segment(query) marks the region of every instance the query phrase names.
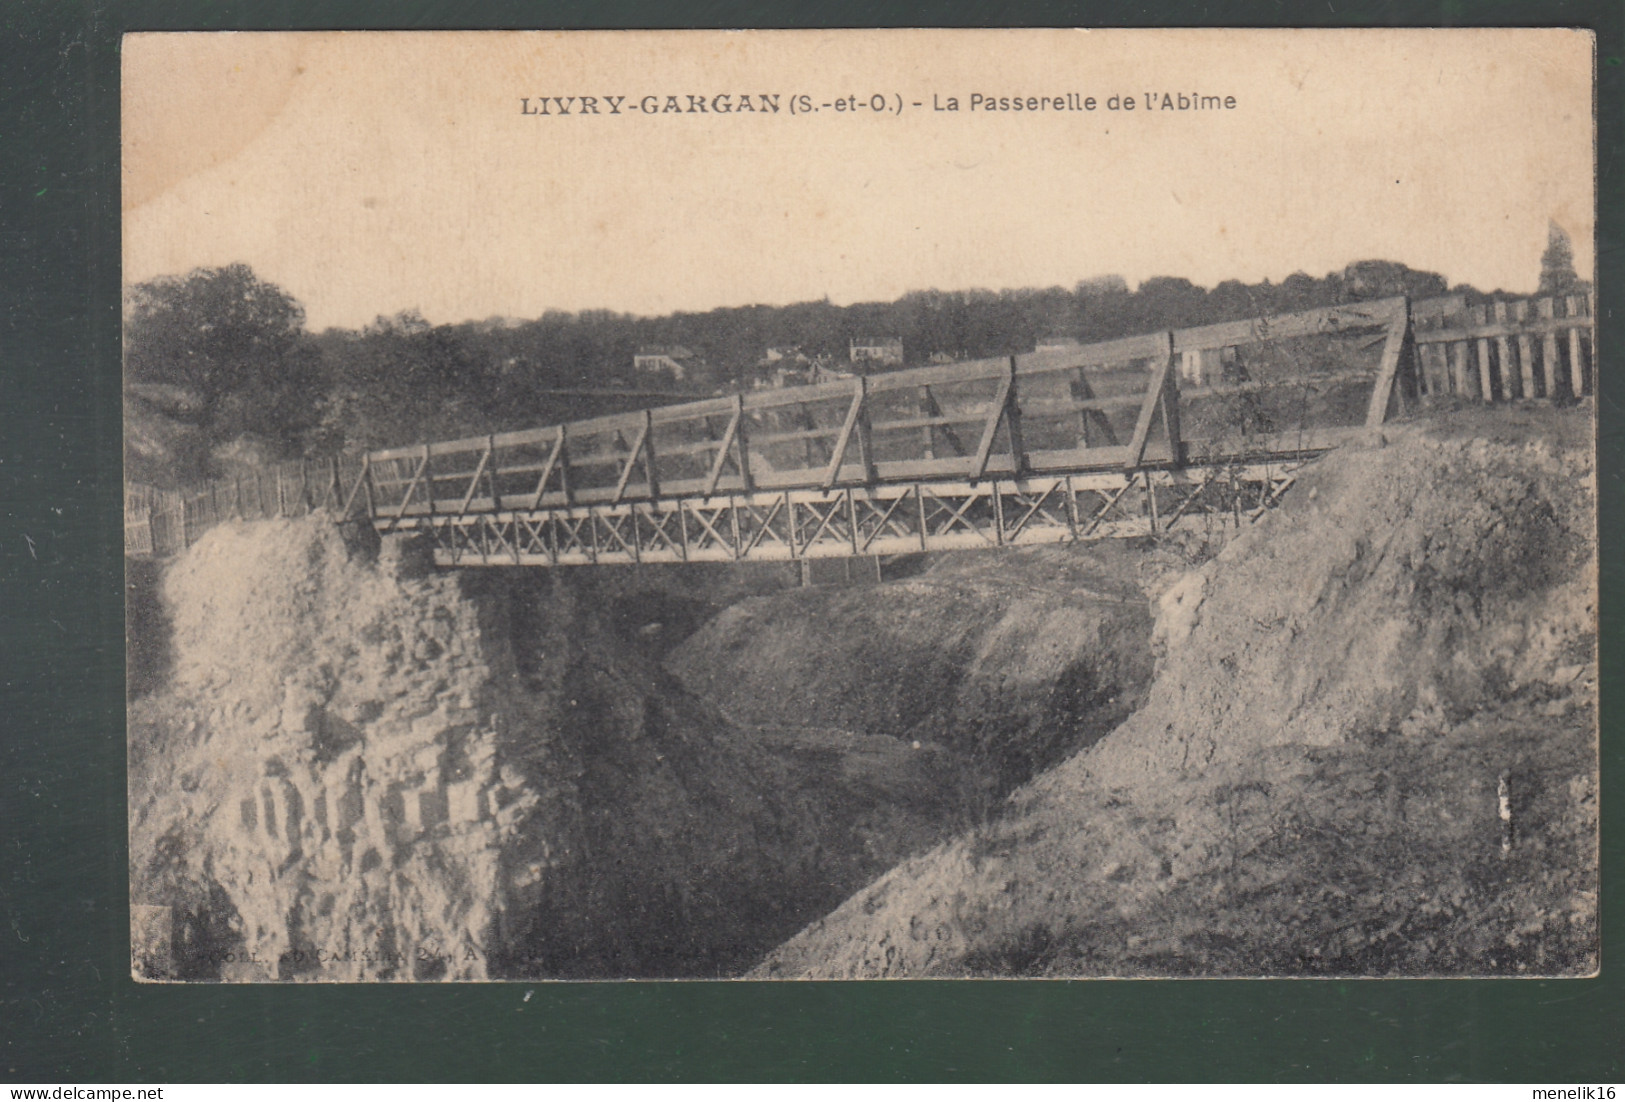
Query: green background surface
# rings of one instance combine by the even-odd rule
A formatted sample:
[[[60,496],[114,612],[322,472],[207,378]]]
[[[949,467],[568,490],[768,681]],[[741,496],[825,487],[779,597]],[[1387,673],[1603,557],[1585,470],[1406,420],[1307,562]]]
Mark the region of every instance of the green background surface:
[[[1575,1083],[1618,1081],[1625,1045],[1618,880],[1625,827],[1621,786],[1621,379],[1616,377],[1620,328],[1622,6],[1620,2],[1354,2],[1011,3],[631,4],[321,0],[94,2],[7,0],[0,4],[0,1078],[15,1082],[683,1080],[1101,1080],[1279,1081],[1500,1080]],[[128,979],[125,848],[119,342],[118,43],[123,30],[158,29],[999,25],[1582,25],[1598,30],[1600,201],[1601,432],[1604,974],[1588,981],[958,982],[236,987],[137,986]]]

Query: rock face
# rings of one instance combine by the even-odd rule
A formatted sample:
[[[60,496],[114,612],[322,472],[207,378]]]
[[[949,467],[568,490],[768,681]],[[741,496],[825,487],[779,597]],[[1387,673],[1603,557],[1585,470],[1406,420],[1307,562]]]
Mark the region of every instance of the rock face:
[[[1581,410],[1478,414],[1390,431],[1390,439],[1332,456],[1305,474],[1283,507],[1163,594],[1154,638],[1164,657],[1144,705],[1115,732],[1017,792],[997,820],[900,866],[773,953],[757,976],[1585,973],[1596,968],[1595,544],[1590,422]]]
[[[529,822],[542,794],[508,762],[503,738],[530,717],[507,687],[513,677],[504,649],[491,647],[473,604],[460,599],[456,580],[420,575],[396,561],[381,569],[346,547],[336,527],[307,519],[214,529],[168,573],[165,597],[173,622],[174,664],[169,691],[139,703],[132,725],[132,795],[135,885],[155,903],[173,901],[176,881],[190,887],[189,918],[177,934],[177,971],[201,975],[212,960],[231,978],[474,978],[487,975],[489,941],[508,894],[539,878],[568,824]],[[523,831],[529,863],[503,858]]]
[[[701,976],[733,973],[886,866],[942,838],[959,779],[936,758],[854,734],[776,739],[734,728],[606,624],[607,618],[562,575],[493,571],[436,574],[395,538],[376,553],[320,517],[217,527],[174,564],[162,582],[171,628],[171,664],[161,689],[131,702],[132,885],[140,929],[136,972],[147,978],[306,979],[471,979],[506,976]]]

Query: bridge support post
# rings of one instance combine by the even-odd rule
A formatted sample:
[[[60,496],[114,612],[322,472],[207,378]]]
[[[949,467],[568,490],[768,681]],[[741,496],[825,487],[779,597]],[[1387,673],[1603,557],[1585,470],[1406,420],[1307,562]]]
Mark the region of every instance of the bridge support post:
[[[637,433],[628,453],[616,485],[612,501],[619,504],[624,498],[632,474],[642,457],[648,486],[648,495],[651,499],[658,496],[657,478],[652,451],[652,411],[645,410]]]
[[[856,380],[850,405],[831,452],[831,456],[825,472],[822,488],[827,491],[833,488],[837,482],[854,433],[859,437],[860,461],[864,471],[864,482],[873,483],[875,475],[872,459],[872,445],[869,439],[869,425],[864,412],[867,390],[865,377],[860,375]]]
[[[1018,478],[1025,459],[1020,453],[1020,428],[1010,416],[1014,406],[1016,358],[1010,357],[996,393],[969,471],[969,480],[973,485],[980,482],[986,474],[998,428],[1002,421],[1010,427],[1012,470]]]
[[[500,512],[502,507],[499,489],[499,473],[496,442],[494,435],[487,435],[486,450],[488,460],[486,471],[488,490],[492,503],[491,508],[493,512]]]
[[[1161,411],[1170,449],[1170,460],[1177,465],[1180,457],[1177,386],[1174,370],[1174,335],[1171,330],[1161,334],[1162,348],[1152,374],[1149,387],[1140,409],[1127,457],[1124,462],[1124,470],[1131,471],[1138,469],[1144,460],[1152,424],[1157,412]]]
[[[1405,386],[1399,385],[1402,372],[1413,357],[1412,331],[1409,298],[1403,298],[1389,324],[1377,378],[1368,407],[1366,426],[1373,429],[1387,421],[1391,407],[1396,404],[1403,410]]]
[[[1022,429],[1019,386],[1016,357],[1012,356],[1009,361],[1010,383],[1004,414],[1012,461],[1012,477],[1019,480],[1027,473],[1029,466]]]

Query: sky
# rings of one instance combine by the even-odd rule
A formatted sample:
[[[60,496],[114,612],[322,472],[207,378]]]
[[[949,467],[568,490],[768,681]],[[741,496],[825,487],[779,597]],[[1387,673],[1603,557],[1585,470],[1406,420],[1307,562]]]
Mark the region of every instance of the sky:
[[[1013,31],[205,33],[128,35],[123,46],[123,204],[126,283],[243,261],[300,300],[313,331],[416,309],[435,324],[593,308],[647,314],[759,303],[888,301],[910,290],[1067,286],[1097,275],[1185,277],[1201,285],[1333,272],[1358,259],[1392,259],[1485,289],[1533,292],[1550,220],[1572,235],[1580,275],[1591,276],[1594,220],[1592,38],[1576,31],[1461,29],[1349,31]],[[971,96],[1080,105],[1093,96],[1094,110],[972,110]],[[1234,97],[1234,106],[1179,111],[1178,95]]]

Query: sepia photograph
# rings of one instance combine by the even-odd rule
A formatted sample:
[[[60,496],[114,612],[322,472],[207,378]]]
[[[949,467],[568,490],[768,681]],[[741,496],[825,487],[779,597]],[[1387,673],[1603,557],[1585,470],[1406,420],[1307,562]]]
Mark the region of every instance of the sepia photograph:
[[[1578,29],[149,32],[123,36],[120,93],[130,969],[144,983],[1587,976],[1599,973],[1594,35]]]

